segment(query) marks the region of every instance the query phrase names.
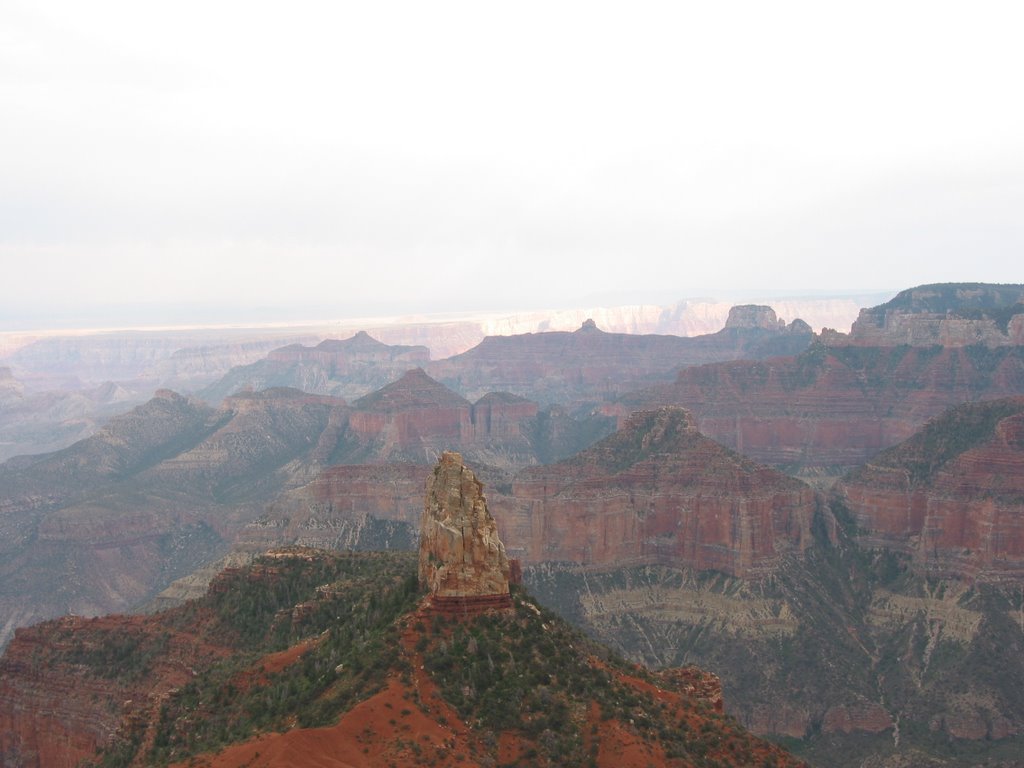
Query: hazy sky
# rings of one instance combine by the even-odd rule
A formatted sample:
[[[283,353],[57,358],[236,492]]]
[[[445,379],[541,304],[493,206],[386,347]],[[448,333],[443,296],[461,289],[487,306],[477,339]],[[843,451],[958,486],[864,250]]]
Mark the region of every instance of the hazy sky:
[[[1024,281],[1024,101],[1021,97],[1024,15],[1017,3],[863,2],[484,3],[198,2],[0,1],[0,327],[115,313],[152,322],[188,314],[279,312],[296,305],[311,317],[413,311],[577,305],[597,297],[660,302],[724,290],[882,289],[949,280]]]

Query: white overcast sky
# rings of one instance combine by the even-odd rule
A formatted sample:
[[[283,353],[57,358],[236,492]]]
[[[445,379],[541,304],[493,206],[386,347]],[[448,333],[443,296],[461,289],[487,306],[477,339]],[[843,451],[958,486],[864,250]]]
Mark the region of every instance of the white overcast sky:
[[[940,281],[1024,282],[1024,49],[1020,3],[854,2],[493,3],[489,2],[197,2],[0,0],[0,328],[121,312],[140,321],[183,312],[281,312],[297,306],[318,318],[373,313],[579,305],[603,297],[620,301],[663,301],[718,292],[883,289]]]

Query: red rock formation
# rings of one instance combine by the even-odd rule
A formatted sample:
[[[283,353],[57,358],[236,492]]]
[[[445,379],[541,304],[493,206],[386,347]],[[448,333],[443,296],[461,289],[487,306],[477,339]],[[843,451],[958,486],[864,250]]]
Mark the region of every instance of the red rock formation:
[[[854,468],[879,451],[909,437],[930,418],[959,403],[1024,393],[1024,346],[1005,346],[990,350],[978,347],[890,347],[872,348],[816,346],[795,358],[779,358],[757,362],[740,361],[681,369],[675,382],[626,396],[615,406],[604,410],[623,419],[633,410],[672,404],[691,410],[702,433],[758,461],[795,470]]]
[[[192,670],[226,654],[228,649],[162,624],[153,617],[112,616],[90,619],[70,617],[18,630],[0,661],[0,765],[22,768],[74,768],[90,757],[119,734],[159,716],[160,704],[170,692],[192,680]],[[128,660],[136,658],[132,654],[151,654],[153,659],[146,676],[133,678],[127,671],[125,658],[115,662],[99,675],[78,660],[118,659],[119,649],[128,649]]]
[[[720,678],[717,675],[694,666],[688,666],[662,670],[659,675],[662,680],[671,684],[674,689],[680,693],[705,701],[710,704],[713,710],[720,713],[724,712],[724,700]]]
[[[602,332],[591,319],[574,333],[558,332],[486,337],[479,345],[464,353],[429,365],[430,374],[448,385],[472,397],[496,390],[511,392],[544,403],[569,403],[607,399],[651,381],[664,380],[676,368],[714,361],[797,353],[811,341],[810,327],[797,320],[789,328],[777,323],[766,323],[775,314],[769,307],[744,307],[730,317],[728,326],[718,333],[692,338],[653,334],[641,335]]]
[[[71,768],[115,755],[134,765],[166,764],[200,766],[372,766],[430,764],[453,766],[523,764],[541,751],[553,752],[552,731],[520,727],[547,713],[542,706],[566,707],[584,744],[572,744],[574,762],[589,752],[602,768],[676,767],[681,749],[725,766],[760,764],[796,766],[800,763],[779,748],[753,737],[722,715],[722,691],[717,676],[691,667],[652,673],[618,662],[524,597],[512,611],[490,619],[503,621],[495,638],[518,671],[537,663],[546,702],[533,702],[527,717],[520,717],[518,703],[508,708],[512,726],[471,718],[453,704],[439,660],[454,651],[465,617],[445,622],[423,606],[402,616],[379,619],[370,626],[395,628],[387,652],[374,643],[360,644],[374,678],[364,684],[362,670],[345,663],[333,668],[334,680],[366,692],[360,696],[337,695],[338,687],[299,663],[306,657],[322,662],[338,652],[326,640],[344,641],[345,633],[334,634],[335,612],[322,610],[355,589],[353,609],[372,601],[378,588],[385,602],[406,589],[407,556],[349,555],[291,548],[267,554],[253,565],[221,574],[201,601],[153,616],[112,616],[89,620],[71,617],[21,630],[0,661],[0,765],[12,768]],[[472,514],[487,516],[473,479],[460,473],[457,483],[439,482],[442,506],[462,488],[474,498]],[[295,633],[291,647],[267,652],[287,621],[311,634]],[[321,697],[281,696],[296,679],[303,685],[328,686]],[[560,658],[531,658],[537,637],[552,639]],[[312,701],[331,724],[320,728],[304,727]],[[566,667],[595,686],[577,686],[556,680]],[[280,611],[246,610],[261,593]],[[478,663],[473,638],[455,665]],[[235,727],[239,718],[264,718],[258,729]],[[238,619],[252,623],[245,635],[235,632]],[[291,608],[285,593],[308,599]],[[482,693],[496,683],[479,676]],[[276,709],[268,720],[266,702],[272,698]],[[316,587],[324,576],[342,578]],[[531,681],[520,681],[519,689],[530,691]],[[234,670],[225,686],[223,670]],[[503,653],[494,660],[507,669]],[[625,692],[634,703],[619,703]],[[203,728],[211,721],[223,729]]]
[[[538,411],[537,404],[507,393],[490,393],[473,405],[417,368],[408,372],[398,380],[356,401],[348,418],[348,428],[356,440],[371,447],[375,460],[421,461],[432,458],[447,448],[456,447],[477,459],[492,465],[508,465],[511,469],[536,462],[536,452],[526,435],[524,426],[536,418]]]
[[[429,590],[433,604],[441,610],[462,609],[510,607],[509,588],[510,566],[494,520],[487,508],[481,484],[463,463],[459,453],[444,452],[429,479],[420,531],[419,577],[421,585]]]
[[[855,704],[843,704],[830,707],[825,713],[822,725],[822,730],[827,733],[839,733],[848,734],[856,732],[875,733],[880,733],[893,728],[894,723],[890,714],[882,705],[876,702],[863,701]]]
[[[479,440],[514,438],[522,437],[523,432],[523,424],[536,417],[539,409],[536,403],[509,393],[501,392],[491,392],[479,399],[472,407],[471,420],[473,427],[473,438]]]
[[[379,445],[378,452],[380,456],[418,456],[425,458],[445,445],[460,444],[463,435],[473,433],[470,402],[431,379],[422,369],[418,368],[408,372],[395,382],[356,401],[349,419],[349,427],[357,438],[365,442],[373,441]]]
[[[932,575],[953,576],[987,582],[1024,579],[1024,397],[961,406],[930,422],[926,428],[906,442],[880,454],[867,465],[845,477],[837,490],[854,515],[861,541],[869,546],[882,546],[911,554],[917,567]]]
[[[809,487],[766,467],[754,464],[698,433],[688,412],[677,408],[632,414],[620,431],[571,459],[548,466],[525,469],[513,482],[514,503],[497,507],[509,537],[523,544],[522,558],[527,564],[550,560],[600,565],[658,562],[701,569],[714,569],[745,577],[774,565],[783,553],[803,550],[810,542],[810,528],[816,497]]]

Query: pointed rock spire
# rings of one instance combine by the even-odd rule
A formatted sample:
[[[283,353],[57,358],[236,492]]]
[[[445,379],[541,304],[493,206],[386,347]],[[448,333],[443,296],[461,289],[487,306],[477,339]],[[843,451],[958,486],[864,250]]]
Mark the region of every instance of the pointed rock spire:
[[[460,453],[444,452],[427,483],[425,504],[422,518],[419,558],[419,576],[421,584],[429,589],[433,605],[443,610],[456,609],[466,610],[508,606],[510,566],[493,517],[488,510],[481,484],[464,464]]]

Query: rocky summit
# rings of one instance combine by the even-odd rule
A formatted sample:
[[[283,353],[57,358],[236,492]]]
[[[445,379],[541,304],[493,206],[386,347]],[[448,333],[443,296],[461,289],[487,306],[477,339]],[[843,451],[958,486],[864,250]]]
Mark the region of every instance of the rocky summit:
[[[444,452],[428,481],[422,521],[419,554],[419,583],[430,591],[433,607],[443,610],[472,610],[484,608],[509,606],[509,562],[498,534],[496,522],[488,510],[481,484],[470,469],[464,465],[460,453]]]

